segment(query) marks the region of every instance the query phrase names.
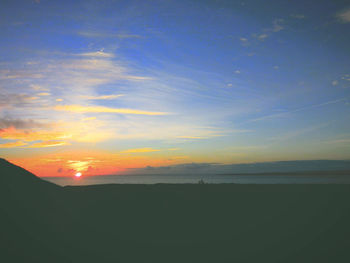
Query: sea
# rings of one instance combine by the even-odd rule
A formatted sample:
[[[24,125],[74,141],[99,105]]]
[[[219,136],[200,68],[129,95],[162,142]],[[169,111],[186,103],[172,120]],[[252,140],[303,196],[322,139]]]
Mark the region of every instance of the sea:
[[[201,183],[214,184],[276,184],[350,184],[350,173],[348,174],[329,174],[325,175],[309,174],[305,175],[301,174],[292,175],[288,174],[257,174],[259,175],[245,174],[223,175],[207,174],[203,175],[197,174],[181,174],[163,175],[159,174],[153,175],[120,175],[83,176],[79,178],[73,177],[44,177],[43,179],[62,186],[73,185],[71,186],[86,185],[109,184],[197,184]]]

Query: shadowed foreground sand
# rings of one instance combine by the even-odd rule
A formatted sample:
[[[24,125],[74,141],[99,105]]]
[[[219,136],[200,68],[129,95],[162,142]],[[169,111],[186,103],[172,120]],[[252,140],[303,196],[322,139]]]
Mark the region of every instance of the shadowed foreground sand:
[[[60,187],[42,180],[22,169],[0,159],[0,221],[1,225],[0,248],[0,262],[270,262],[349,262],[350,204],[350,185],[232,185],[108,185],[69,187]]]

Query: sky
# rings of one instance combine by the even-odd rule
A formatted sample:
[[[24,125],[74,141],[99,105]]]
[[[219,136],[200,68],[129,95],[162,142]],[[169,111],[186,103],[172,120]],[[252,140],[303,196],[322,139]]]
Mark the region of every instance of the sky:
[[[205,1],[184,0],[124,1],[89,1],[3,0],[0,5],[0,155],[40,176],[71,176],[78,172],[87,175],[122,174],[149,167],[159,167],[204,164],[231,165],[229,164],[297,160],[350,160],[350,2],[346,1],[229,0]]]

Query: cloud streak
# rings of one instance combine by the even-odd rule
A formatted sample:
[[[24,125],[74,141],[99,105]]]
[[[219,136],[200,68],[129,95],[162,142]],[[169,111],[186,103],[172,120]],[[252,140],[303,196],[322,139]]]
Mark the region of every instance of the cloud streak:
[[[89,100],[111,100],[119,98],[125,95],[121,94],[117,94],[119,95],[109,95],[93,96],[82,96],[82,98]]]
[[[102,51],[97,51],[95,52],[90,52],[78,54],[79,56],[88,57],[107,58],[113,58],[114,56],[115,55],[111,53],[107,53]]]
[[[336,15],[339,20],[340,21],[344,23],[350,23],[350,8],[349,8],[347,9],[346,9],[342,11]]]
[[[114,108],[99,106],[92,106],[70,105],[58,105],[53,108],[54,110],[59,111],[65,111],[77,113],[110,113],[123,114],[144,115],[158,116],[159,115],[168,115],[168,113],[164,112],[145,111],[141,110],[130,109],[118,108]]]
[[[128,39],[133,39],[142,38],[142,36],[140,35],[134,34],[130,34],[112,33],[103,32],[89,31],[81,31],[77,33],[79,34],[78,35],[91,38],[111,38]]]
[[[42,128],[48,127],[51,125],[43,123],[42,123],[32,120],[15,119],[5,118],[0,118],[0,132],[2,128],[3,129],[11,127],[13,127],[17,129],[23,129]]]
[[[1,144],[0,143],[0,148],[13,148],[27,145],[27,143],[20,141],[15,141],[17,142],[12,142]]]
[[[0,89],[0,110],[1,108],[20,107],[20,108],[27,107],[33,105],[33,102],[38,98],[24,93],[16,94],[1,92],[1,86]]]
[[[334,104],[340,102],[345,101],[349,98],[340,98],[342,99],[333,100],[318,104],[316,104],[304,107],[289,111],[263,116],[259,118],[253,119],[246,122],[254,122],[259,121],[276,118],[285,116],[286,115],[292,113],[299,112],[307,110],[324,106]]]
[[[21,140],[26,142],[39,141],[44,141],[59,140],[71,138],[71,135],[66,133],[61,132],[49,131],[29,131],[17,130],[17,129],[13,127],[8,127],[10,128],[0,129],[0,138],[8,140]]]
[[[209,137],[199,136],[179,136],[176,138],[183,139],[206,139]]]
[[[35,143],[25,148],[39,148],[54,147],[58,146],[71,145],[67,142],[61,141],[43,141],[45,142],[41,142]]]
[[[138,148],[136,149],[130,149],[120,152],[121,153],[143,153],[156,152],[160,151],[159,149],[147,148]]]

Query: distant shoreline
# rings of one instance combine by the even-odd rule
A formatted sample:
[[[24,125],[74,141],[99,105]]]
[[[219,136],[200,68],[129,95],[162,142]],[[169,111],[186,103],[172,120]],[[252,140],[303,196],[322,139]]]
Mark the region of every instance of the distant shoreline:
[[[219,173],[215,174],[209,173],[207,174],[203,173],[194,173],[190,175],[203,176],[207,175],[212,176],[325,176],[350,175],[350,170],[337,170],[335,171],[313,171],[279,172],[273,172],[251,173]],[[89,175],[85,177],[98,177],[121,176],[185,176],[189,173],[184,173],[182,174],[118,174],[112,175],[114,174],[108,175]],[[44,177],[39,177],[44,179],[49,178],[72,178],[69,176],[60,176],[62,177],[54,176],[46,176]]]
[[[345,175],[349,175],[350,177],[350,170],[339,170],[337,171],[311,171],[283,172],[273,172],[253,173],[228,173],[216,174],[219,175],[238,176],[242,176],[242,175],[246,176],[252,175],[256,176],[261,175],[270,175],[268,176],[277,175],[275,176],[283,175],[287,175],[306,176],[322,176],[322,175],[326,176]]]

